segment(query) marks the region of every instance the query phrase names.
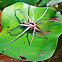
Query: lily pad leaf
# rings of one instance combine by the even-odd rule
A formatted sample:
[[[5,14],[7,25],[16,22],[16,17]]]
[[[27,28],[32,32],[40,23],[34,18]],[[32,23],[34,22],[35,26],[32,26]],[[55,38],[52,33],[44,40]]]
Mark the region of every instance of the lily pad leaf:
[[[22,25],[23,24],[24,24],[22,20],[25,15],[25,18],[27,18],[23,20],[27,20],[27,22],[28,24],[26,25],[31,25],[29,24],[33,25],[34,23],[30,23],[27,16],[23,13],[23,17],[22,16],[21,17],[22,13],[19,12],[21,11],[17,12],[16,13],[17,16],[16,18],[14,11],[15,9],[19,9],[23,10],[26,14],[28,14],[31,20],[32,20],[32,13],[31,9],[33,10],[34,16],[34,22],[36,22],[36,20],[38,20],[45,11],[47,8],[47,7],[40,7],[42,8],[38,7],[30,6],[30,10],[29,7],[26,3],[25,3],[20,2],[16,3],[12,5],[7,7],[3,10],[1,18],[2,28],[2,32],[0,32],[0,53],[2,53],[6,55],[20,60],[31,61],[40,61],[45,60],[51,57],[53,54],[56,48],[58,40],[58,38],[62,33],[62,24],[55,21],[45,22],[42,21],[46,21],[50,20],[50,18],[55,16],[56,15],[55,10],[54,8],[50,7],[49,6],[47,11],[44,15],[38,22],[39,23],[40,23],[40,24],[36,26],[38,27],[42,30],[39,32],[38,33],[36,29],[35,32],[33,33],[35,33],[30,47],[29,44],[31,42],[33,31],[35,29],[31,29],[34,27],[31,26],[29,30],[26,31],[25,29],[27,29],[27,27],[22,26],[18,27],[20,25],[20,22],[19,24],[18,20],[19,19]],[[24,32],[24,34],[18,38],[13,42],[9,44],[8,43],[15,39],[15,38],[21,34],[24,30],[27,32]],[[9,35],[11,34],[10,33],[12,34],[15,35],[17,32],[17,35],[16,36]],[[15,30],[12,31],[9,31],[9,30],[13,29]],[[16,27],[18,28],[15,29],[14,28]],[[44,23],[41,23],[39,22],[43,22]],[[17,20],[17,17],[19,18]],[[9,34],[8,32],[9,32],[10,32]],[[6,45],[7,44],[9,45]]]

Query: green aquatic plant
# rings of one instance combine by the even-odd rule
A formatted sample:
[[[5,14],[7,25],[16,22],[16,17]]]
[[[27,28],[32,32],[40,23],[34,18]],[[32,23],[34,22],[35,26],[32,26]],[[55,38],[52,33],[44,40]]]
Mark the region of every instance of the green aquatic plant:
[[[50,7],[40,7],[42,8],[38,7],[30,6],[30,8],[28,4],[20,2],[19,2],[17,3],[16,3],[10,6],[5,8],[2,13],[1,18],[2,28],[2,32],[0,34],[0,46],[1,50],[0,48],[0,53],[2,53],[8,56],[18,59],[28,61],[40,61],[45,60],[51,57],[53,54],[56,48],[57,44],[58,38],[62,33],[62,23],[60,21],[62,20],[57,21],[55,20],[50,21],[50,18],[55,16],[56,15],[55,10],[54,8]],[[36,24],[38,24],[38,26],[36,28],[40,29],[39,28],[42,30],[40,34],[40,32],[36,30],[32,31],[34,30],[32,29],[27,30],[24,34],[23,32],[23,35],[18,38],[13,42],[11,44],[10,40],[11,41],[21,34],[27,27],[25,26],[27,26],[31,23],[28,22],[30,22],[30,18],[31,20],[32,18],[31,25],[33,25],[33,24],[32,20],[33,22],[33,18],[35,23],[37,19],[38,20]],[[34,37],[33,38],[32,43],[33,44],[30,43],[32,38],[32,37]],[[33,33],[34,32],[34,35],[35,36],[32,36]],[[34,28],[32,26],[30,27]],[[35,33],[34,31],[37,31]],[[32,45],[30,47],[30,44]],[[33,17],[34,15],[34,19]]]

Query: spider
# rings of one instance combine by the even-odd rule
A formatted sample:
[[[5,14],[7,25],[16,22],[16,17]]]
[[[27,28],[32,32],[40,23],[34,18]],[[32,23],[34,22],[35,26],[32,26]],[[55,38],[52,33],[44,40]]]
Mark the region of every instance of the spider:
[[[30,29],[34,30],[33,31],[32,38],[31,39],[30,46],[31,46],[35,32],[41,32],[41,33],[43,36],[42,29],[39,28],[38,25],[44,22],[57,21],[55,22],[61,23],[56,20],[54,20],[42,21],[38,23],[39,20],[44,16],[48,9],[48,6],[47,8],[43,14],[42,14],[40,18],[38,18],[34,23],[34,14],[32,8],[30,8],[32,12],[32,21],[30,18],[27,13],[26,13],[21,9],[17,9],[13,10],[16,12],[16,10],[20,10],[21,11],[28,17],[29,21],[28,23],[26,22],[25,21],[22,25],[20,22],[21,21],[17,18],[19,22],[20,24],[19,26],[27,27],[21,34],[14,39],[5,45],[7,45],[11,43],[20,37],[26,32]],[[17,17],[16,14],[14,15]],[[30,7],[29,4],[28,6]],[[14,27],[14,29],[15,29],[15,28]],[[46,32],[47,32],[47,31],[46,30]]]

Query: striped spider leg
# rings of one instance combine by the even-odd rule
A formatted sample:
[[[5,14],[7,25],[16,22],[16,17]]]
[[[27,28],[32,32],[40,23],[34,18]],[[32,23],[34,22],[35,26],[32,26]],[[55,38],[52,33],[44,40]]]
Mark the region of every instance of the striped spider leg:
[[[27,13],[26,14],[23,10],[19,9],[14,9],[16,10],[20,10],[21,11],[28,17],[29,21],[26,25],[26,23],[24,24],[20,24],[20,26],[28,27],[21,33],[21,34],[11,41],[7,44],[6,45],[10,44],[11,43],[20,37],[27,31],[30,29],[34,29],[33,30],[32,38],[30,44],[31,47],[31,43],[32,43],[35,31],[36,31],[40,32],[41,30],[37,25],[36,23],[44,16],[48,9],[48,6],[47,8],[40,18],[38,20],[37,19],[35,23],[34,20],[34,14],[32,9],[31,8],[32,14],[32,21],[30,18]],[[19,19],[18,19],[20,23],[21,23]],[[17,18],[16,14],[15,15]],[[30,7],[30,6],[29,5],[29,7]]]

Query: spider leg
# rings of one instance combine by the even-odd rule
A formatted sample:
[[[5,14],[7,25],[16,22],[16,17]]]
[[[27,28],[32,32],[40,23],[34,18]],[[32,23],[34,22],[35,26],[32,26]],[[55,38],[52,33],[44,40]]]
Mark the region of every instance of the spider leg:
[[[36,20],[35,24],[36,23],[44,16],[48,9],[48,6],[47,8],[40,18],[37,20]]]
[[[30,43],[30,47],[34,36],[35,30],[35,26],[34,28],[32,38]]]
[[[35,31],[36,30],[37,31],[41,31],[36,27]]]
[[[43,21],[36,24],[38,25],[44,22],[49,22],[54,21],[59,23],[62,24],[62,23],[56,20],[50,20],[46,21]]]
[[[62,23],[56,20],[48,20],[47,22],[51,22],[51,21],[54,21],[59,23],[62,24]],[[46,22],[46,21],[45,22]]]
[[[14,10],[15,16],[20,24],[22,23],[20,21],[16,14],[16,9]]]
[[[21,10],[28,18],[31,23],[31,20],[27,13],[26,14],[23,10],[19,9],[15,9],[17,10]]]
[[[40,22],[38,23],[36,24],[38,25],[42,23],[44,22]]]
[[[30,26],[25,24],[24,24],[20,24],[20,26]]]
[[[30,26],[27,28],[18,36],[7,44],[6,45],[10,44],[11,43],[17,39],[28,30],[30,29]]]
[[[19,27],[20,26],[27,26],[28,27],[30,25],[21,24],[20,25],[10,30],[7,31],[11,31]]]
[[[31,5],[28,5],[30,8],[32,12],[32,22],[34,22],[34,13],[31,7],[29,6]]]

